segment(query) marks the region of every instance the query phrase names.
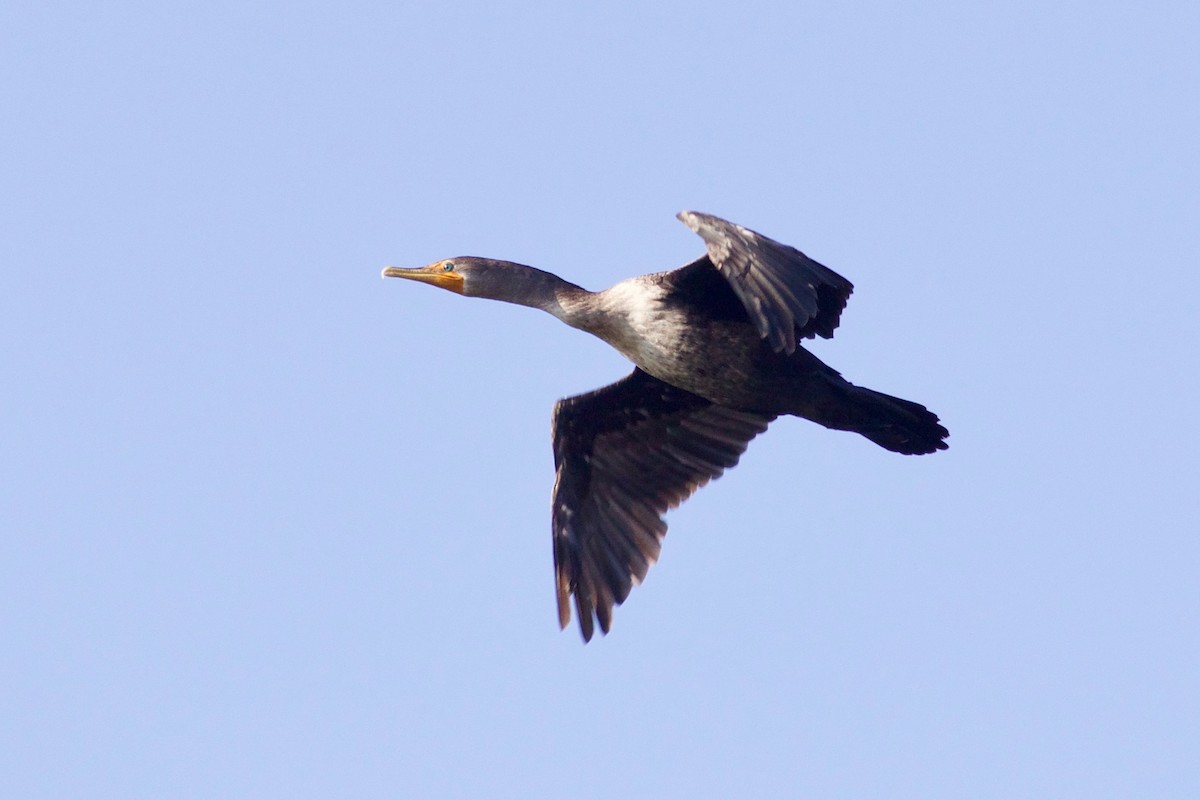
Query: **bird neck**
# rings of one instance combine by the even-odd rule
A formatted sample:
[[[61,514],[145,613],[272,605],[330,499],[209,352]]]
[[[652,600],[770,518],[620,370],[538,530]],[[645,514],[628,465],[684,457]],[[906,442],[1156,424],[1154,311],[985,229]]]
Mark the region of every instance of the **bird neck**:
[[[598,309],[594,299],[597,294],[563,280],[561,284],[555,287],[551,298],[538,307],[551,314],[569,326],[589,332],[594,332]]]
[[[623,281],[608,289],[598,292],[591,292],[564,281],[555,288],[553,302],[539,306],[574,328],[590,333],[604,340],[631,359],[636,343],[647,335],[646,325],[657,325],[662,319],[663,290],[659,285],[644,276]]]
[[[590,321],[596,312],[595,304],[588,301],[596,294],[563,279],[552,273],[521,265],[513,265],[503,273],[495,273],[501,279],[477,291],[479,295],[506,302],[541,309],[573,327],[590,330]]]

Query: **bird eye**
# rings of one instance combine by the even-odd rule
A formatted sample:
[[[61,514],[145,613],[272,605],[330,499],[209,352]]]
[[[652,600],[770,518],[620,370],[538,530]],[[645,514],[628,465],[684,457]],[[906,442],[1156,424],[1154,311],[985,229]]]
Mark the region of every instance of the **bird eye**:
[[[448,261],[443,263],[443,270],[447,272],[453,271],[455,267],[454,262]]]

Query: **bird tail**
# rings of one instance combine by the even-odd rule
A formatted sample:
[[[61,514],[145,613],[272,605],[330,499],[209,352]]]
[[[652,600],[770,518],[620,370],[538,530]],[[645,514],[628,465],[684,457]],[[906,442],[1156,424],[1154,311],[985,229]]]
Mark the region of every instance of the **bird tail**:
[[[948,430],[940,424],[937,416],[923,405],[839,381],[827,403],[821,403],[818,413],[810,418],[826,427],[858,433],[887,450],[903,454],[926,454],[947,448]]]

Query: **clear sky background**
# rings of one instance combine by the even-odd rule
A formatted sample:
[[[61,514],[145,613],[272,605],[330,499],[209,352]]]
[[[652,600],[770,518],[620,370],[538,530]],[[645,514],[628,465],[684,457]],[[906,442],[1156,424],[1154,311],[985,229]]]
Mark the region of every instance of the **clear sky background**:
[[[1200,465],[1197,453],[1200,250],[1200,8],[1194,3],[642,3],[427,3],[252,4],[14,2],[0,11],[0,196],[4,279],[0,291],[0,779],[10,798],[611,797],[1183,798],[1200,796]],[[661,561],[616,615],[613,634],[587,645],[555,625],[549,524],[551,404],[625,376],[630,366],[603,344],[540,313],[379,278],[380,268],[471,253],[531,263],[593,289],[693,260],[703,245],[672,216],[682,208],[715,212],[800,248],[856,283],[836,338],[813,349],[853,381],[929,405],[952,430],[949,452],[910,459],[794,418],[776,422],[733,470],[672,515]]]

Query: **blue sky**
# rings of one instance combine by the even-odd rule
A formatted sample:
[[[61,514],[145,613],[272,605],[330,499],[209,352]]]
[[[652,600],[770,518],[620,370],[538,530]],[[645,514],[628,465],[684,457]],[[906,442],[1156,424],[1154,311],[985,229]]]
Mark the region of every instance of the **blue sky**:
[[[1182,797],[1200,794],[1200,501],[1196,430],[1200,99],[1195,4],[649,3],[631,11],[593,4],[46,3],[10,5],[0,14],[4,283],[0,296],[0,520],[0,774],[13,797],[730,797]],[[836,338],[813,349],[854,382],[929,404],[952,430],[949,452],[909,459],[796,419],[777,421],[733,470],[672,514],[661,561],[615,616],[614,633],[587,646],[555,625],[549,527],[549,414],[555,399],[616,381],[630,366],[601,343],[538,313],[378,278],[380,268],[472,253],[530,263],[594,289],[696,258],[702,243],[672,217],[685,207],[717,213],[801,248],[857,285]]]

